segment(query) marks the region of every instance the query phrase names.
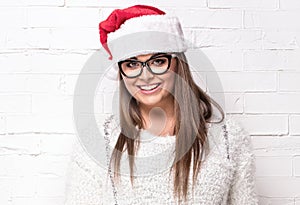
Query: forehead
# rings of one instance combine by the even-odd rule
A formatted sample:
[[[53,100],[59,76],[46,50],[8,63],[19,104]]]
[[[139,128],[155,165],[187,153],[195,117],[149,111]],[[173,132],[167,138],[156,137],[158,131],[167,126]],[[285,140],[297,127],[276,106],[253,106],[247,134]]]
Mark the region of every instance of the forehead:
[[[150,53],[148,54],[144,54],[131,57],[126,59],[127,60],[131,60],[129,59],[133,60],[136,60],[143,61],[147,60],[152,57],[159,56],[157,55],[166,54],[164,53]]]

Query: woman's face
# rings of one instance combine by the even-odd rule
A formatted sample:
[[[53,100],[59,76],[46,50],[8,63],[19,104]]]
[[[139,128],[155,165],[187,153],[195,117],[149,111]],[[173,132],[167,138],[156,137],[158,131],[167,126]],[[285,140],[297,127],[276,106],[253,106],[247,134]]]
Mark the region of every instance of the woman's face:
[[[169,102],[168,99],[173,97],[171,93],[173,91],[175,78],[176,66],[176,58],[171,58],[170,66],[168,71],[166,73],[159,75],[151,73],[146,67],[144,67],[141,75],[135,78],[128,78],[122,74],[122,77],[124,81],[125,86],[131,95],[140,103],[146,106],[163,106],[163,104]],[[151,58],[154,54],[148,54],[136,56],[130,59],[138,60],[144,62]]]

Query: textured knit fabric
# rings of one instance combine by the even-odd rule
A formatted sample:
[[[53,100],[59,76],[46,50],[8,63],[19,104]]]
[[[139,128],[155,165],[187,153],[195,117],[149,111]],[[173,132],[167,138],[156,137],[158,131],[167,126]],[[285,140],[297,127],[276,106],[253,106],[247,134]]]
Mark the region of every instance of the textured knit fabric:
[[[253,150],[250,137],[233,118],[226,117],[224,122],[219,124],[209,124],[208,141],[210,151],[205,157],[198,175],[196,185],[193,192],[189,188],[187,204],[216,205],[254,205],[258,204],[254,181],[255,170]],[[134,179],[134,186],[132,187],[127,173],[128,165],[125,153],[121,161],[121,173],[123,169],[125,174],[121,176],[121,184],[116,185],[117,197],[117,201],[119,205],[162,204],[177,204],[173,197],[173,179],[169,172],[175,146],[175,136],[169,136],[163,137],[155,136],[145,130],[141,130],[141,144],[136,157],[140,159],[140,163],[137,161],[135,171],[137,174]],[[112,185],[106,170],[95,162],[84,150],[80,144],[76,141],[68,173],[68,178],[66,186],[66,194],[65,205],[88,205],[115,204],[113,193]],[[110,144],[113,146],[118,136],[119,128],[115,120],[112,120],[107,123],[105,130],[110,137]],[[226,124],[227,138],[222,130],[222,124]],[[192,185],[191,177],[193,172],[191,170],[190,175],[189,187]],[[144,164],[145,159],[150,161]],[[158,160],[154,156],[160,156]]]

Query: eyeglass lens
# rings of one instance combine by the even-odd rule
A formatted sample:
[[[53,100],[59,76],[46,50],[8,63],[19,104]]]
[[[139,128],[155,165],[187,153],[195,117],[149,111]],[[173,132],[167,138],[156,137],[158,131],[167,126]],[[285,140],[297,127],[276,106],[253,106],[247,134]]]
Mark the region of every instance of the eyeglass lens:
[[[156,57],[145,62],[148,67],[150,68],[153,73],[158,74],[164,73],[168,68],[169,66],[169,58],[165,56],[160,56],[162,57]],[[126,75],[130,77],[137,76],[140,74],[143,66],[142,67],[142,62],[137,61],[133,60],[129,60],[127,61],[126,61],[121,64],[121,68]]]

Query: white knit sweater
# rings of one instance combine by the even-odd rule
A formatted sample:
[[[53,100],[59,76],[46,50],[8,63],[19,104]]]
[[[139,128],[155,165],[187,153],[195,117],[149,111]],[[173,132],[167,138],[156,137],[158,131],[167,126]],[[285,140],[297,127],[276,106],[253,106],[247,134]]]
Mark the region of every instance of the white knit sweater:
[[[255,167],[254,163],[255,157],[252,150],[251,136],[247,134],[236,121],[226,116],[225,121],[228,134],[226,138],[222,129],[222,124],[210,124],[208,135],[209,149],[211,150],[202,162],[196,185],[193,193],[190,188],[188,192],[188,204],[215,205],[254,205],[258,204],[254,181]],[[136,161],[134,184],[133,189],[131,186],[129,176],[125,174],[121,175],[121,185],[115,185],[117,194],[117,201],[119,205],[164,204],[177,204],[173,197],[173,181],[168,169],[171,165],[172,159],[172,151],[175,147],[175,136],[160,137],[154,136],[145,130],[142,130],[140,148],[135,159],[141,159]],[[80,143],[76,142],[74,146],[74,150],[68,173],[68,177],[66,185],[66,192],[65,205],[98,205],[115,204],[112,185],[106,170],[101,166],[87,154]],[[110,145],[113,146],[117,139],[118,134],[120,130],[114,116],[112,121],[107,122],[107,126],[105,130],[111,138]],[[128,173],[128,164],[125,153],[121,161],[121,172]],[[190,176],[189,186],[192,186],[191,176],[193,176],[191,171]]]

